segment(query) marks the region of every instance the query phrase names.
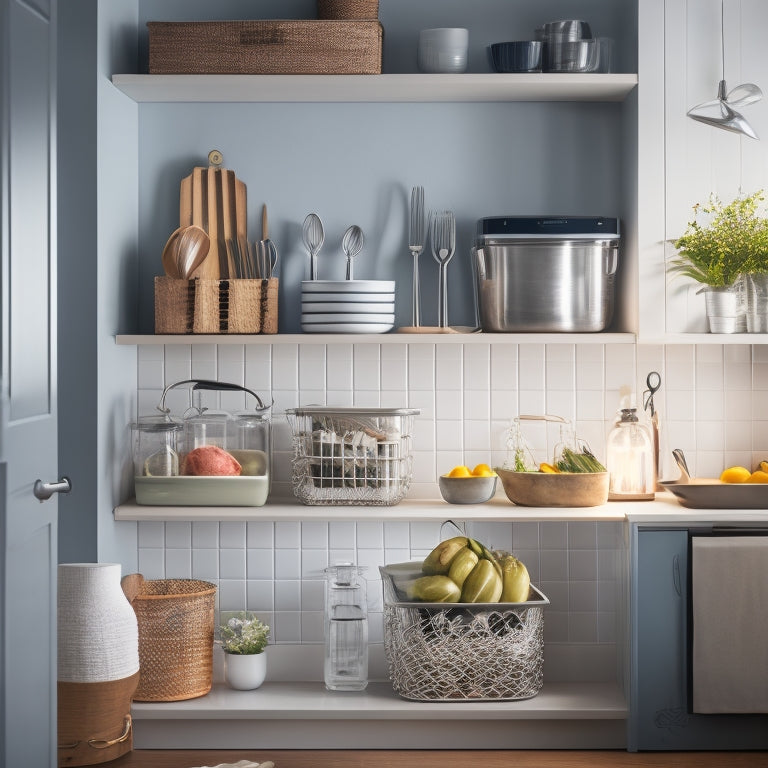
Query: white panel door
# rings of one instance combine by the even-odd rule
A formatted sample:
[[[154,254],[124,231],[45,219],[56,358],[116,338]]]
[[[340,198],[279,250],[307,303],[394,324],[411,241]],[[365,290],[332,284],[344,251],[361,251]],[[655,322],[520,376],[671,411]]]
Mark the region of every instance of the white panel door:
[[[56,411],[55,126],[55,0],[0,0],[0,223],[2,311],[0,315],[0,390],[2,410],[0,417],[0,679],[0,765],[10,768],[56,766],[56,614],[57,496],[41,503],[33,494],[36,479],[52,483],[58,481]]]

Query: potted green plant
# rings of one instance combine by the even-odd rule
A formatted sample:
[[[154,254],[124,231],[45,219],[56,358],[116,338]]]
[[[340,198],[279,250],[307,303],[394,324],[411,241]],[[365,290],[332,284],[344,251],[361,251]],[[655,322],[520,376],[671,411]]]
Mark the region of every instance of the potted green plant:
[[[239,690],[249,690],[257,688],[263,683],[266,675],[266,649],[269,638],[269,626],[263,623],[250,610],[222,613],[219,631],[220,642],[225,655],[225,678],[230,686]]]
[[[684,234],[672,242],[678,252],[669,265],[671,271],[688,277],[701,284],[705,295],[710,332],[733,332],[745,329],[744,295],[745,275],[768,274],[768,220],[759,213],[759,207],[764,198],[764,191],[760,190],[748,196],[741,196],[724,205],[714,194],[707,205],[695,204],[694,219],[690,221]],[[703,216],[706,220],[705,224],[699,219]]]

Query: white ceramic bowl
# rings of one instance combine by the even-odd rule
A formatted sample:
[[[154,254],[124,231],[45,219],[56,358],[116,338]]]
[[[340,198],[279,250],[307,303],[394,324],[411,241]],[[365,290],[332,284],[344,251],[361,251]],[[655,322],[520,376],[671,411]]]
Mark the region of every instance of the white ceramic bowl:
[[[311,298],[302,300],[302,313],[328,312],[345,314],[354,313],[378,313],[393,314],[395,310],[395,306],[394,301],[379,302],[373,299],[370,301],[356,302],[339,301],[335,300],[321,301],[315,301]]]
[[[444,500],[453,504],[477,504],[486,502],[494,496],[496,488],[497,479],[496,475],[485,477],[481,476],[475,477],[448,477],[442,474],[438,479],[440,492]]]
[[[331,280],[306,280],[301,283],[302,294],[313,294],[317,293],[334,294],[395,294],[395,281],[387,280],[341,280],[337,281]]]
[[[301,316],[302,324],[309,323],[394,323],[395,317],[393,313],[378,314],[376,313],[311,313],[303,312]]]
[[[371,302],[386,303],[394,305],[395,297],[395,293],[343,293],[333,292],[331,293],[312,292],[308,293],[302,293],[302,302],[331,303],[343,302],[358,303],[367,303]]]
[[[350,323],[346,322],[330,323],[316,323],[302,322],[302,330],[306,333],[340,333],[363,334],[372,334],[385,333],[391,331],[394,326],[394,322],[390,323]]]

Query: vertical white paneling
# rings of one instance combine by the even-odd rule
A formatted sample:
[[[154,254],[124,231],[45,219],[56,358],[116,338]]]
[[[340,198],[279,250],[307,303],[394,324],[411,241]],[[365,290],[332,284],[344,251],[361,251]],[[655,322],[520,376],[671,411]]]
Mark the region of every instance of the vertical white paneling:
[[[692,207],[696,202],[705,203],[712,194],[727,202],[742,192],[748,194],[767,185],[765,143],[694,121],[685,115],[688,110],[699,104],[716,98],[719,81],[724,73],[729,91],[742,82],[768,83],[768,62],[765,57],[762,33],[768,23],[768,5],[760,0],[725,0],[722,27],[720,0],[667,0],[665,15],[665,210],[666,240],[673,240],[682,234],[692,216]],[[666,331],[670,333],[705,331],[704,302],[695,292],[696,286],[681,278],[667,275]],[[743,113],[758,133],[763,126],[768,130],[768,105],[764,101],[743,108]],[[674,248],[667,244],[667,257],[674,255]],[[722,28],[724,34],[725,68],[723,64]]]

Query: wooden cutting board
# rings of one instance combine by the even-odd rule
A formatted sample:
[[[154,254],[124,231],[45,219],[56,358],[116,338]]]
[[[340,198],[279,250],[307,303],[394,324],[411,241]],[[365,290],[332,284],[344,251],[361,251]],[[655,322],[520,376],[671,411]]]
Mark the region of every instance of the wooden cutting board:
[[[247,198],[246,185],[236,177],[233,171],[220,167],[220,154],[215,150],[209,154],[209,167],[195,167],[190,175],[182,179],[180,185],[180,226],[196,225],[206,231],[210,238],[209,254],[191,276],[209,279],[224,279],[237,277],[239,273],[237,263],[237,244],[247,243]],[[227,245],[228,238],[235,244],[235,249],[228,252]]]

